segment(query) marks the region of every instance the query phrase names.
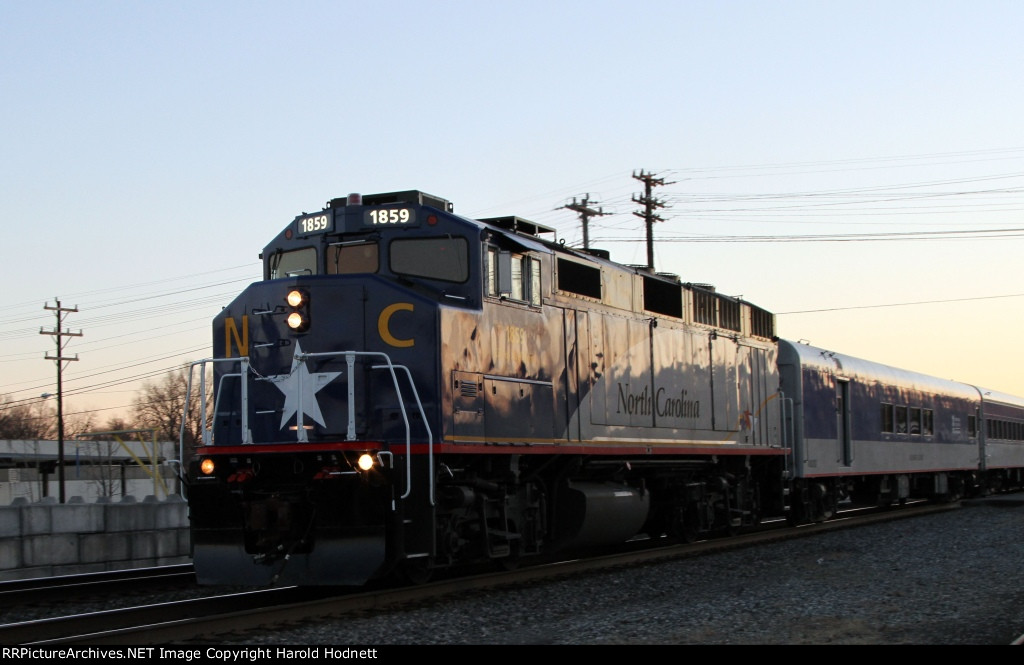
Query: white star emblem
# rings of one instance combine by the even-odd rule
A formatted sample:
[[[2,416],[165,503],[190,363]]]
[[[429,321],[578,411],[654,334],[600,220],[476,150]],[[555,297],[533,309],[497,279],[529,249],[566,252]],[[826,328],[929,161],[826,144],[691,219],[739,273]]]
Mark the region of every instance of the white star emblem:
[[[301,398],[303,417],[308,416],[322,426],[326,425],[315,394],[335,379],[341,372],[310,373],[306,364],[293,357],[290,373],[267,377],[285,396],[285,401],[280,428],[284,428],[291,416],[297,413],[299,400],[299,391],[301,388]],[[302,353],[300,345],[296,342],[296,357]]]

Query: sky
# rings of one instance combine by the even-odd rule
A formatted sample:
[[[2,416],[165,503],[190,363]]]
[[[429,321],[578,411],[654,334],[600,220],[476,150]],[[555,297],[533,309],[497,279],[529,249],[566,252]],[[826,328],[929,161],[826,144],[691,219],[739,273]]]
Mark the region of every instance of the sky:
[[[211,318],[260,273],[259,251],[296,216],[347,194],[418,189],[453,201],[457,213],[471,217],[515,215],[552,227],[566,244],[581,245],[580,219],[565,205],[584,198],[605,214],[590,219],[590,241],[624,264],[647,263],[638,173],[654,174],[662,221],[654,226],[655,269],[715,287],[776,313],[779,336],[883,363],[1024,396],[1024,252],[1024,2],[987,0],[663,0],[216,1],[0,0],[0,305],[0,396],[24,405],[56,391],[56,349],[57,306],[75,310],[61,313],[67,362],[63,371],[64,413],[126,416],[142,382],[157,380],[184,362],[210,357]]]

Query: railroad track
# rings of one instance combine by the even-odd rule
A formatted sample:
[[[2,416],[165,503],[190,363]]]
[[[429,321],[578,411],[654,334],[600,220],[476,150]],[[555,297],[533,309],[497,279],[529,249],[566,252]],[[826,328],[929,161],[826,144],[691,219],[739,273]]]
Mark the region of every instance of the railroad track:
[[[157,585],[166,586],[177,586],[194,583],[195,575],[192,564],[175,565],[81,574],[67,576],[32,578],[0,582],[0,607],[10,607],[28,603],[41,603],[66,600],[81,597],[91,597],[108,595],[123,590],[133,590]]]
[[[415,603],[436,602],[454,594],[539,582],[604,570],[755,546],[784,539],[806,537],[832,530],[862,526],[895,519],[905,519],[959,508],[958,504],[941,505],[923,504],[890,511],[842,514],[827,522],[788,529],[780,524],[726,538],[706,540],[697,543],[628,550],[590,559],[578,559],[524,567],[513,570],[454,578],[412,587],[353,591],[349,589],[291,587],[240,592],[194,599],[0,625],[0,643],[7,645],[87,645],[223,644],[226,636],[237,637],[253,630],[267,631],[267,626],[325,619],[359,611],[380,610]]]

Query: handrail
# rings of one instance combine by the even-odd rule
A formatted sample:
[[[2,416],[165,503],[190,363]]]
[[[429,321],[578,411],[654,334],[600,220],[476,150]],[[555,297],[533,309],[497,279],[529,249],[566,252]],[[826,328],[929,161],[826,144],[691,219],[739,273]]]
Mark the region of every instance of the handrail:
[[[413,380],[410,370],[404,365],[393,365],[392,370],[392,377],[394,378],[394,369],[400,369],[404,371],[408,379],[425,428],[427,432],[428,446],[429,493],[430,504],[435,506],[434,499],[434,453],[431,429]],[[411,494],[411,481],[407,485],[406,491],[400,498],[405,499]],[[411,457],[407,449],[407,476],[411,479],[411,468],[408,467],[408,463]],[[374,365],[370,369],[382,369],[390,366]],[[404,402],[399,391],[398,395],[404,411]],[[397,379],[396,381],[396,391],[398,391]]]
[[[332,351],[295,354],[294,359],[301,364],[311,359],[344,357],[347,367],[347,425],[346,440],[356,440],[355,393],[354,369],[356,357],[371,357],[381,359],[383,364],[370,365],[370,369],[388,369],[398,401],[398,407],[404,422],[406,458],[406,489],[401,499],[409,498],[412,489],[411,448],[411,427],[406,406],[396,370],[401,370],[407,378],[427,435],[428,448],[429,490],[430,502],[434,506],[434,459],[433,436],[423,405],[408,367],[394,364],[386,353],[361,351]],[[240,378],[241,394],[240,414],[243,444],[254,444],[249,422],[248,385],[250,376],[250,364],[248,355],[237,358],[209,358],[193,362],[190,366],[184,413],[189,413],[194,387],[194,370],[197,365],[202,367],[200,382],[200,402],[205,406],[208,401],[206,381],[206,363],[230,362],[240,363],[239,372],[222,374],[215,391],[214,400],[214,418],[225,390],[226,380],[233,377]],[[299,372],[296,383],[296,440],[301,443],[308,442],[308,435],[303,422],[305,414],[302,402],[303,374]],[[202,438],[204,445],[212,445],[213,426],[203,419]],[[180,431],[179,454],[184,460],[185,417],[183,417]]]
[[[784,473],[787,478],[791,477],[790,463],[795,454],[795,415],[793,399],[786,397],[784,391],[780,390],[782,426],[783,448],[789,450],[789,453],[783,456],[784,462]],[[787,418],[787,406],[789,414]]]
[[[348,425],[347,440],[355,440],[355,416],[354,383],[351,378],[356,356],[383,358],[384,365],[371,365],[371,369],[388,369],[397,395],[399,409],[404,423],[406,438],[406,491],[400,498],[405,499],[411,494],[412,484],[411,455],[411,429],[404,400],[395,370],[403,369],[408,377],[417,405],[427,431],[428,439],[429,468],[431,477],[430,496],[433,506],[433,453],[432,434],[422,404],[408,368],[403,365],[395,365],[387,354],[382,352],[354,351],[338,351],[334,352],[317,352],[296,354],[295,358],[301,363],[310,358],[322,358],[345,357],[349,371],[348,390],[349,394],[348,405]],[[297,424],[299,441],[306,441],[307,437],[302,423],[303,413],[301,401],[301,383],[298,391],[300,400],[297,406]]]
[[[193,394],[194,370],[197,365],[201,366],[200,379],[200,403],[203,410],[202,430],[201,434],[204,445],[211,445],[212,439],[212,423],[208,423],[205,417],[205,407],[207,403],[206,370],[206,363],[233,362],[240,362],[240,372],[236,375],[244,378],[241,382],[241,411],[243,438],[245,443],[252,443],[251,434],[248,425],[248,390],[249,356],[244,356],[237,358],[208,358],[192,362],[188,369],[188,381],[179,434],[179,460],[183,461],[185,457],[184,452],[185,430]],[[183,482],[180,489],[183,496],[185,487]],[[218,388],[215,406],[220,393]]]

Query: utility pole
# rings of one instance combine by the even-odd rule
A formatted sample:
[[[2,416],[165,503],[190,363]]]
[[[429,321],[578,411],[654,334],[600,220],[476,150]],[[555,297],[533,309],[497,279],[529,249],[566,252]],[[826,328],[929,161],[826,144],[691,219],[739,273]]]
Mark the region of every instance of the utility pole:
[[[650,173],[645,173],[642,169],[638,175],[634,170],[632,177],[645,183],[645,193],[641,197],[633,196],[632,201],[645,206],[644,212],[634,212],[633,214],[644,219],[646,224],[648,268],[653,271],[654,267],[653,226],[654,222],[660,222],[665,220],[653,211],[666,206],[664,202],[657,199],[652,196],[653,187],[672,183],[665,183],[664,178],[658,178]]]
[[[602,208],[595,210],[590,207],[589,193],[587,193],[579,203],[575,197],[573,197],[573,202],[561,207],[572,210],[578,213],[582,222],[583,234],[583,245],[585,250],[589,250],[589,233],[588,226],[589,218],[593,216],[602,216],[612,213],[605,213]]]
[[[66,343],[63,338],[82,336],[82,331],[76,333],[63,329],[63,321],[65,313],[74,313],[78,312],[77,306],[73,308],[62,307],[60,300],[56,299],[56,305],[51,307],[48,303],[44,305],[44,309],[55,312],[57,323],[56,328],[51,331],[41,329],[40,334],[51,335],[55,336],[56,346],[56,356],[46,354],[45,359],[56,361],[57,371],[57,400],[58,422],[58,458],[59,502],[62,504],[66,502],[65,489],[64,425],[62,395],[62,374],[64,363],[78,360],[77,354],[73,357],[67,357],[63,355],[63,350]]]

